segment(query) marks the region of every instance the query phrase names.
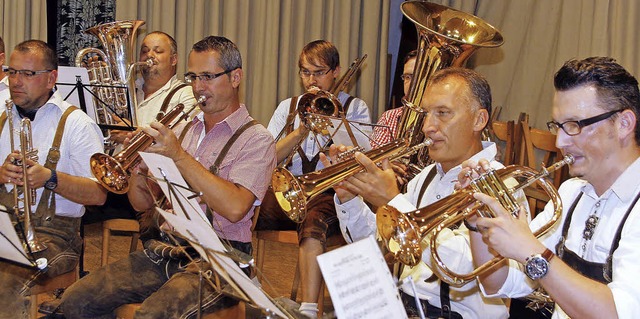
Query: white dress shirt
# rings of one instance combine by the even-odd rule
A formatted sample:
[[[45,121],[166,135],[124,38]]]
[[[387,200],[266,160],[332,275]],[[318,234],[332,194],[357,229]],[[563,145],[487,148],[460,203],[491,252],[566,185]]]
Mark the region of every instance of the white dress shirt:
[[[267,128],[275,138],[279,134],[286,124],[291,102],[291,97],[279,103],[269,123]],[[365,123],[371,123],[369,109],[365,102],[358,98],[354,98],[351,102],[345,118],[350,121]],[[320,146],[324,145],[327,141],[327,137],[320,137],[316,142],[316,135],[310,132],[303,142],[301,146],[308,159],[313,158],[320,150]],[[293,175],[297,176],[302,175],[302,161],[297,151],[292,160],[290,170]],[[338,95],[338,99],[343,105],[350,96],[342,91]],[[294,122],[294,130],[300,126],[300,118],[296,114]],[[316,166],[316,171],[324,167],[319,160]]]
[[[90,169],[90,157],[95,153],[103,153],[103,135],[94,121],[85,113],[80,110],[76,110],[70,114],[66,121],[64,133],[60,145],[60,159],[55,170],[70,175],[94,179]],[[58,123],[63,113],[71,105],[64,100],[57,90],[43,107],[38,109],[34,119],[31,123],[32,127],[32,140],[34,149],[38,149],[38,163],[44,165],[55,135]],[[85,210],[83,205],[71,201],[55,193],[56,207],[56,215],[71,217],[81,217]],[[0,139],[0,159],[4,160],[11,151],[10,142],[9,125],[8,120],[4,125]],[[14,131],[19,130],[21,119],[15,107],[12,107]],[[44,187],[36,189],[37,197],[35,204],[39,203]],[[14,132],[14,140],[17,149],[20,145],[19,134]],[[13,184],[4,184],[8,191],[12,190]]]
[[[397,195],[388,204],[405,213],[428,205],[438,201],[453,193],[455,183],[462,168],[458,165],[445,173],[440,164],[436,163],[428,166],[409,182],[406,193]],[[475,281],[458,288],[450,287],[451,306],[452,310],[461,314],[463,318],[472,319],[486,318],[491,319],[508,317],[507,309],[502,300],[498,298],[486,298],[482,296]],[[361,197],[357,197],[341,205],[336,195],[334,199],[342,233],[348,242],[356,241],[376,233],[376,220],[375,215],[364,202]],[[445,228],[438,237],[438,253],[448,267],[457,273],[470,273],[473,269],[472,257],[469,244],[468,231],[462,224],[459,229],[453,230]],[[441,307],[440,296],[440,281],[436,280],[428,282],[424,280],[432,276],[430,251],[423,251],[422,262],[414,268],[405,267],[400,279],[411,276],[416,287],[416,293],[414,293],[410,283],[406,282],[399,289],[412,296],[417,295],[420,299],[427,300],[432,306]],[[496,145],[491,142],[483,142],[483,150],[470,158],[476,161],[481,159],[494,159],[497,152]],[[417,203],[421,187],[431,169],[436,169],[437,173],[427,188],[421,202]],[[491,166],[497,169],[504,166],[498,162],[491,160]]]
[[[156,120],[156,117],[161,108],[163,102],[171,90],[183,83],[182,81],[178,80],[175,74],[164,86],[145,98],[142,88],[144,81],[141,77],[136,80],[136,97],[138,105],[137,108],[137,117],[138,125],[145,126]],[[166,110],[168,112],[179,103],[184,104],[186,110],[190,109],[195,102],[196,101],[194,97],[191,85],[187,85],[174,94]],[[195,116],[195,112],[190,115],[191,119]]]
[[[563,183],[558,190],[563,204],[563,217],[549,232],[540,238],[543,244],[554,252],[562,231],[567,212],[581,191],[583,194],[574,211],[565,244],[568,249],[587,261],[604,263],[609,253],[615,235],[622,219],[640,190],[640,158],[627,168],[608,190],[598,197],[592,185],[583,179],[573,178]],[[640,310],[640,201],[635,206],[626,220],[618,247],[613,255],[612,269],[613,277],[608,286],[611,290],[619,318],[637,318]],[[518,297],[525,296],[532,292],[536,284],[524,274],[519,263],[510,260],[509,273],[504,285],[495,296],[503,296]],[[586,220],[592,213],[600,217],[591,240],[584,241],[582,236]],[[541,213],[529,225],[533,231],[548,221],[553,214],[553,206],[550,202]],[[568,318],[557,305],[552,318]]]

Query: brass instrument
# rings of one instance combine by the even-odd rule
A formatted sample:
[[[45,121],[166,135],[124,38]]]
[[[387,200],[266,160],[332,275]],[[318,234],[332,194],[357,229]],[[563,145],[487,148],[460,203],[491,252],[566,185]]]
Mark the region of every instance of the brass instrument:
[[[32,139],[31,121],[27,118],[21,119],[21,125],[19,133],[20,139],[20,149],[21,159],[14,159],[12,165],[22,166],[23,176],[22,180],[23,184],[22,188],[15,184],[13,188],[14,200],[14,209],[18,223],[22,220],[25,239],[23,243],[25,250],[35,253],[47,249],[46,245],[38,240],[31,219],[31,210],[36,201],[36,190],[31,188],[28,183],[27,167],[26,158],[37,162],[38,158],[38,150],[33,148]],[[13,103],[10,99],[5,101],[6,106],[7,120],[9,124],[10,141],[11,151],[15,150],[13,118]]]
[[[95,115],[96,121],[101,127],[105,136],[105,150],[113,150],[116,146],[110,139],[109,129],[127,129],[127,126],[117,125],[118,119],[126,119],[133,127],[138,126],[136,112],[137,102],[136,98],[134,70],[135,66],[151,66],[155,63],[152,59],[142,62],[132,62],[133,51],[137,30],[145,21],[133,20],[107,23],[95,26],[84,31],[84,32],[98,37],[105,51],[95,48],[85,48],[79,51],[75,60],[76,67],[87,67],[89,75],[90,85],[94,85],[93,90],[95,105]],[[94,54],[99,59],[91,58]]]
[[[130,145],[117,154],[113,156],[101,153],[92,154],[90,164],[93,175],[97,178],[99,183],[109,191],[118,194],[123,194],[127,192],[129,188],[130,168],[139,163],[141,159],[138,151],[143,151],[153,143],[153,138],[141,130],[131,140]],[[172,128],[181,121],[188,118],[190,113],[194,111],[198,106],[207,99],[202,95],[193,106],[185,112],[183,104],[178,104],[159,120],[160,123],[170,128]]]
[[[330,116],[335,117],[339,116],[343,117],[345,116],[343,108],[337,97],[340,91],[344,90],[367,57],[366,53],[363,57],[355,59],[346,72],[332,87],[329,91],[321,90],[307,92],[299,97],[297,109],[302,124],[308,129],[316,134],[329,135],[327,127],[331,126],[331,121],[325,117]]]
[[[468,274],[459,274],[452,271],[446,266],[439,256],[437,250],[437,237],[442,229],[455,225],[473,214],[477,214],[482,217],[493,217],[493,213],[483,204],[475,200],[472,193],[481,192],[497,199],[505,209],[513,214],[517,214],[519,206],[514,198],[514,194],[535,183],[540,186],[549,196],[555,208],[553,217],[544,225],[535,231],[534,235],[538,237],[546,233],[556,222],[560,218],[562,211],[562,204],[557,191],[547,177],[552,172],[559,169],[563,166],[572,164],[574,160],[573,155],[567,155],[561,160],[538,172],[528,167],[513,165],[497,170],[491,170],[472,181],[470,185],[437,202],[412,212],[402,213],[390,206],[386,205],[378,209],[376,218],[378,233],[385,245],[398,261],[410,266],[416,266],[422,259],[422,242],[425,237],[430,236],[430,242],[431,256],[435,266],[434,273],[438,275],[441,280],[453,286],[459,287],[473,280],[478,276],[503,260],[503,256],[498,256]],[[513,187],[506,186],[515,183]]]
[[[503,42],[503,38],[498,30],[476,16],[437,4],[420,1],[404,1],[401,6],[401,10],[406,17],[416,25],[418,37],[418,44],[416,61],[413,76],[407,96],[403,101],[403,112],[398,123],[398,129],[396,138],[409,138],[411,146],[419,143],[425,138],[422,129],[425,113],[421,108],[422,101],[428,81],[432,74],[439,70],[453,66],[462,67],[477,48],[499,47]],[[427,148],[419,153],[413,155],[409,160],[409,178],[415,177],[428,163]]]
[[[325,191],[341,181],[362,171],[362,166],[353,158],[344,161],[317,171],[295,177],[291,172],[284,168],[276,168],[272,176],[272,186],[277,200],[280,206],[290,219],[299,223],[303,221],[306,216],[306,205],[313,197]],[[431,145],[432,141],[428,139],[421,143],[416,145],[410,145],[408,139],[405,138],[401,139],[397,139],[378,148],[363,153],[374,162],[379,163],[386,158],[393,160],[413,154],[417,152],[424,147]]]

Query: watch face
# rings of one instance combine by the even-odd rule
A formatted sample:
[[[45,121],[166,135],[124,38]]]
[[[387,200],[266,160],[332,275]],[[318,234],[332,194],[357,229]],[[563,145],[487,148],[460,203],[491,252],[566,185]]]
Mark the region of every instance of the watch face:
[[[528,260],[525,266],[526,273],[530,278],[534,280],[542,278],[547,273],[549,266],[548,262],[541,256],[537,255]]]

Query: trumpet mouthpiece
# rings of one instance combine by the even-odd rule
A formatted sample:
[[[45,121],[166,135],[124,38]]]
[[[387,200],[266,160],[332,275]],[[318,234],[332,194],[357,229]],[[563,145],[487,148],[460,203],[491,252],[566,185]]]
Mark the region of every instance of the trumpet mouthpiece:
[[[572,154],[568,154],[564,156],[563,160],[567,165],[571,165],[572,164],[575,162],[575,159],[573,155]]]
[[[206,97],[204,96],[199,96],[197,99],[196,104],[202,104],[206,101]]]

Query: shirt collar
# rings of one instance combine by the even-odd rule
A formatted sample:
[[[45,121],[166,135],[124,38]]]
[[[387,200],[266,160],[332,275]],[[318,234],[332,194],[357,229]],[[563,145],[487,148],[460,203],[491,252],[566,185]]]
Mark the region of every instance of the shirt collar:
[[[247,122],[247,118],[251,116],[250,115],[244,104],[240,104],[240,107],[226,118],[220,122],[215,124],[214,128],[219,125],[224,125],[229,128],[233,132],[234,132],[243,125]],[[204,112],[199,112],[193,119],[194,123],[199,122],[204,123]]]
[[[477,162],[481,159],[485,159],[490,161],[494,160],[497,154],[497,148],[495,142],[482,141],[482,145],[483,149],[479,152],[475,154],[471,157],[469,159]],[[445,175],[445,173],[440,163],[436,163],[437,172],[441,177]],[[448,173],[453,172],[457,172],[461,170],[461,163],[451,169]]]
[[[626,203],[630,202],[637,195],[639,182],[637,174],[640,170],[640,158],[638,158],[630,165],[625,170],[616,180],[609,189],[603,195],[611,193],[618,197],[621,202]],[[592,189],[593,188],[590,183],[589,185]]]

